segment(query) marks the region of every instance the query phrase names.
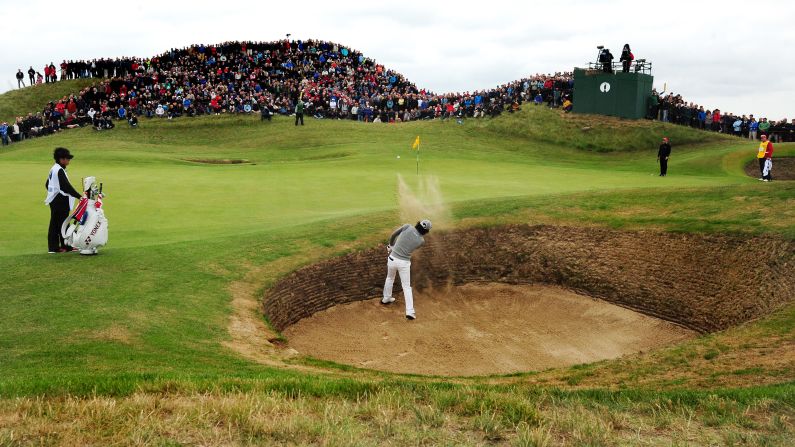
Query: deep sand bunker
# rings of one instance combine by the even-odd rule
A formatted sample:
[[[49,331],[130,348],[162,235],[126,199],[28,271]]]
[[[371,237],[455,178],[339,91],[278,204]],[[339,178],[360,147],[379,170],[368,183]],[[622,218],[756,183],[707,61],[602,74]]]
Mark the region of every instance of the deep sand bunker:
[[[455,375],[501,373],[568,365],[619,356],[676,342],[693,334],[683,328],[702,333],[725,329],[772,312],[795,299],[795,243],[775,237],[752,237],[619,231],[607,229],[517,225],[494,228],[477,228],[433,233],[411,266],[418,320],[409,323],[402,317],[402,300],[387,308],[377,303],[384,280],[386,261],[383,247],[353,253],[302,268],[279,281],[264,297],[263,306],[271,323],[288,337],[288,344],[301,353],[353,365],[398,372]]]
[[[695,335],[694,331],[602,301],[576,294],[560,287],[536,285],[511,285],[488,283],[453,287],[420,295],[415,305],[419,310],[418,319],[410,323],[403,319],[403,304],[401,300],[390,306],[382,306],[378,299],[355,302],[333,307],[302,320],[283,331],[292,348],[309,355],[361,367],[395,372],[462,376],[520,372],[597,361],[675,343]]]
[[[795,180],[795,157],[776,157],[774,152],[772,176],[774,180]],[[759,169],[758,161],[756,159],[745,165],[744,169],[747,175],[757,178],[761,176]]]

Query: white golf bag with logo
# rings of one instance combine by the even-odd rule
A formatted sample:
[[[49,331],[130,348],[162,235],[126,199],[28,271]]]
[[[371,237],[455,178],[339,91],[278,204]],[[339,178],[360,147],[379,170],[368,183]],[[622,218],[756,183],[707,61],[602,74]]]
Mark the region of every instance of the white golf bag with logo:
[[[82,255],[95,255],[99,247],[106,245],[108,237],[108,223],[102,208],[102,201],[103,197],[101,184],[97,184],[95,177],[86,177],[83,182],[84,196],[71,216],[65,220],[62,226],[62,233],[66,244],[78,249]]]

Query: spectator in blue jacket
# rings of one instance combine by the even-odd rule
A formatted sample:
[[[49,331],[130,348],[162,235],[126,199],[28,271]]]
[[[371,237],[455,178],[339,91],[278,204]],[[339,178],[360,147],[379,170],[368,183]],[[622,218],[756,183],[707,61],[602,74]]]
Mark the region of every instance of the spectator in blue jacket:
[[[9,145],[8,130],[8,125],[6,122],[2,122],[1,124],[0,122],[0,138],[2,141],[2,146],[4,146]]]
[[[700,107],[698,112],[697,117],[699,124],[699,128],[701,129],[705,129],[706,127],[706,112],[703,107]]]
[[[759,124],[756,120],[753,115],[750,115],[749,120],[748,126],[749,130],[748,138],[752,140],[756,140],[757,139],[758,129]]]

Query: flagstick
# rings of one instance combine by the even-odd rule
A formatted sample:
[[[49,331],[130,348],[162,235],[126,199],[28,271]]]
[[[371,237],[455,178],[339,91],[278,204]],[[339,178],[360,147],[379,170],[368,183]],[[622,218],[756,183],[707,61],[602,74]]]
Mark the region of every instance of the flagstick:
[[[417,176],[419,176],[419,157],[420,143],[419,145],[418,143],[416,153],[417,151],[416,158],[416,166]]]

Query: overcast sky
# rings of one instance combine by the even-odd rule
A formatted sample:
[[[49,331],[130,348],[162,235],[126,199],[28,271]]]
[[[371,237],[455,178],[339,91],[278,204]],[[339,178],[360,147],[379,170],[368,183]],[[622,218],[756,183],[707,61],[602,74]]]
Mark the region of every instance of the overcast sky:
[[[751,113],[776,119],[795,116],[795,2],[783,1],[591,1],[479,1],[401,0],[389,2],[335,1],[225,1],[171,0],[103,1],[0,0],[3,45],[0,51],[0,91],[15,88],[14,72],[32,65],[39,71],[52,60],[57,65],[63,59],[127,56],[152,56],[173,47],[230,40],[277,40],[291,32],[293,39],[313,38],[334,41],[359,50],[377,61],[404,74],[419,86],[438,92],[459,91],[487,88],[531,74],[570,70],[596,58],[596,46],[603,43],[617,55],[624,43],[630,43],[636,57],[652,61],[656,87],[682,94],[688,101],[734,113]]]

